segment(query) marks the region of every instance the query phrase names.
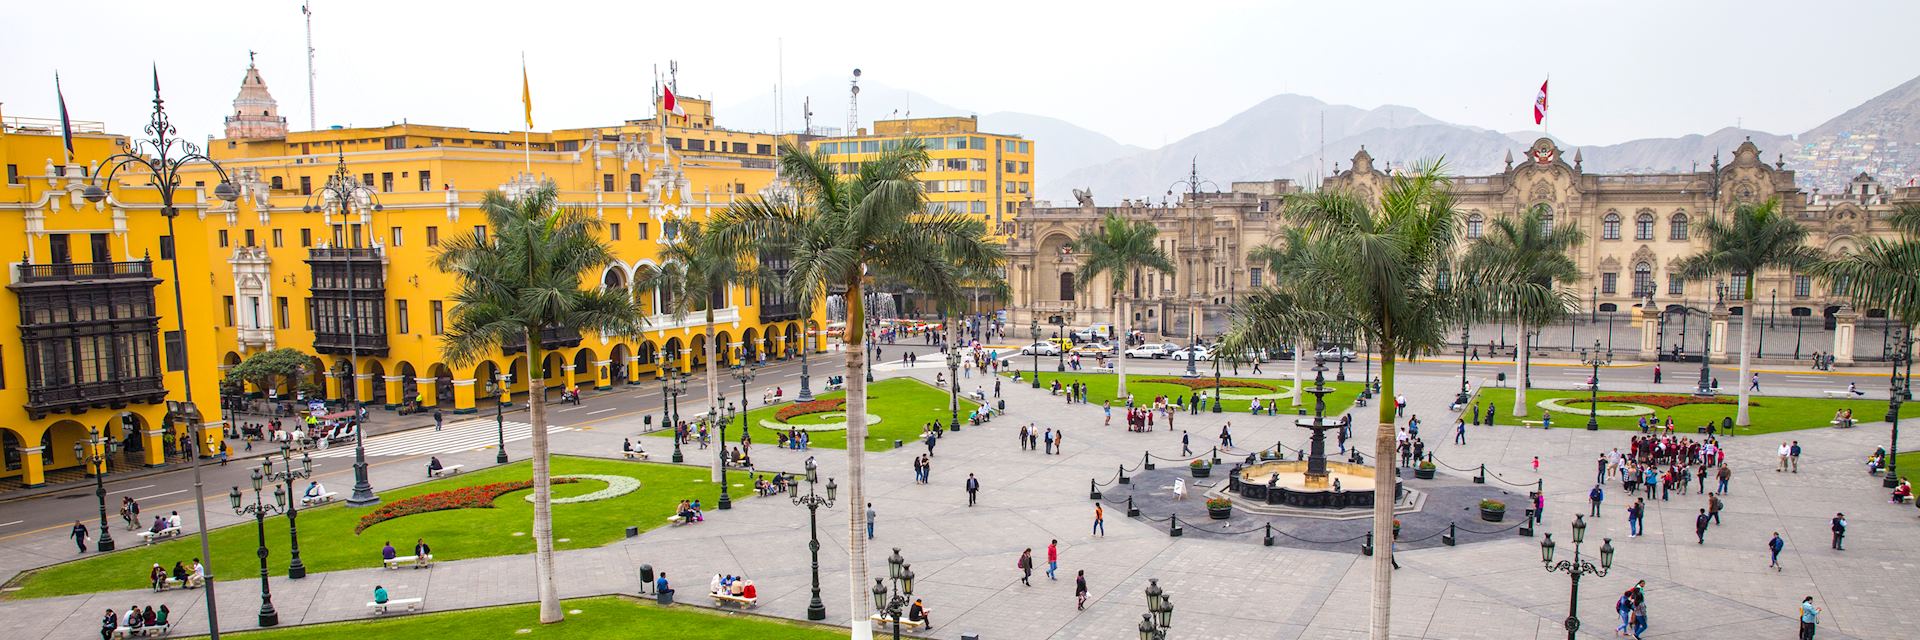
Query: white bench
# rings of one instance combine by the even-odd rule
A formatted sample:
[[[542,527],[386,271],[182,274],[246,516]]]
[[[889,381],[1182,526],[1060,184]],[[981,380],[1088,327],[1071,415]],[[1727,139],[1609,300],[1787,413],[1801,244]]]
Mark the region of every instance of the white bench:
[[[676,514],[667,518],[667,521],[670,526],[678,526],[688,524],[688,519]]]
[[[303,496],[301,500],[303,506],[310,505],[324,504],[337,499],[337,493],[329,491],[318,496]]]
[[[1830,398],[1848,398],[1857,396],[1863,394],[1858,394],[1852,391],[1846,390],[1823,390],[1822,392],[1825,397]]]
[[[1581,382],[1583,383],[1577,383],[1572,387],[1576,390],[1594,390],[1596,385],[1588,382]]]
[[[1854,426],[1855,422],[1853,419],[1836,419],[1830,421],[1830,425],[1841,428],[1850,428]]]
[[[439,469],[429,471],[430,477],[445,477],[457,474],[464,465],[458,464],[446,465]]]
[[[1539,427],[1544,428],[1544,421],[1536,420],[1523,420],[1519,421],[1523,424],[1523,428],[1532,428]]]
[[[142,531],[135,535],[142,538],[144,544],[150,544],[159,540],[181,536],[182,530],[178,527],[168,527],[158,532],[148,531]]]
[[[185,586],[185,581],[181,579],[169,577],[162,582],[160,588],[155,591],[162,591],[169,588],[177,588]]]
[[[752,607],[757,605],[757,598],[749,598],[722,593],[710,593],[709,597],[713,599],[718,607],[730,603],[737,604],[743,609]]]
[[[135,636],[145,637],[166,635],[170,630],[171,623],[146,626],[136,629],[126,626],[120,626],[114,630],[113,635],[116,638]]]
[[[414,611],[422,608],[423,598],[416,597],[414,598],[391,598],[385,603],[368,602],[366,606],[372,609],[377,614],[389,613],[393,608],[398,607],[406,611]]]
[[[648,460],[649,458],[647,452],[635,450],[633,451],[623,451],[623,457],[627,459]]]
[[[383,561],[386,569],[394,569],[404,566],[412,566],[413,568],[430,567],[433,561],[433,556],[429,554],[423,558],[414,555],[404,556],[396,556],[395,558]]]
[[[900,626],[907,628],[924,628],[927,626],[925,621],[915,621],[902,616],[899,621]],[[877,624],[892,624],[893,618],[876,613],[870,616],[870,620]]]

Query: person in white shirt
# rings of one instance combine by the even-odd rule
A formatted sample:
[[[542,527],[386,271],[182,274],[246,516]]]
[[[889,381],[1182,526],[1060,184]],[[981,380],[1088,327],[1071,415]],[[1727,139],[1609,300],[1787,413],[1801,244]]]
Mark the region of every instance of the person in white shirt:
[[[168,518],[168,523],[171,528],[181,528],[182,521],[180,516],[177,511],[173,511]]]
[[[326,491],[323,485],[317,481],[312,481],[306,489],[303,496],[303,502],[310,503],[317,501],[322,496],[326,495]]]
[[[1784,471],[1788,468],[1791,452],[1791,448],[1789,444],[1783,442],[1780,446],[1778,451],[1779,459],[1779,465],[1776,472]]]

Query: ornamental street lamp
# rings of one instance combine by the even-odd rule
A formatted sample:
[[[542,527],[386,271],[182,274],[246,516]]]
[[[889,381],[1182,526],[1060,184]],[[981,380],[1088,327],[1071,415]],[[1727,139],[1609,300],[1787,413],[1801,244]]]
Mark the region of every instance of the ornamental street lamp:
[[[1571,578],[1571,591],[1568,616],[1563,624],[1569,640],[1575,640],[1580,623],[1577,616],[1580,580],[1583,575],[1606,576],[1613,562],[1614,552],[1610,538],[1605,538],[1600,550],[1601,562],[1597,568],[1591,561],[1582,561],[1580,549],[1584,539],[1587,526],[1582,516],[1576,515],[1572,525],[1574,544],[1574,557],[1570,560],[1563,560],[1556,564],[1553,559],[1556,547],[1549,532],[1541,544],[1543,566],[1548,572],[1566,572]]]
[[[108,191],[100,183],[111,184],[121,168],[137,167],[146,173],[148,185],[157,191],[161,202],[161,213],[167,223],[168,246],[180,247],[173,220],[180,214],[175,205],[177,191],[183,183],[181,169],[188,164],[206,163],[220,179],[212,193],[220,201],[231,203],[238,199],[239,193],[220,164],[205,156],[197,145],[180,139],[166,112],[161,97],[156,65],[153,74],[153,113],[143,131],[152,138],[124,141],[120,152],[106,158],[96,176],[98,183],[91,183],[82,193],[86,201],[97,204],[108,198]],[[196,514],[202,525],[197,535],[200,541],[209,638],[219,639],[213,560],[206,525],[206,512],[200,460],[200,455],[191,456]],[[196,447],[211,447],[212,441],[203,436],[204,426],[193,400],[192,376],[183,376],[183,399],[177,405],[169,400],[169,408],[178,407],[180,416],[187,419]],[[174,299],[174,318],[179,336],[180,369],[192,371],[187,355],[184,308],[178,259],[162,257],[170,262]]]
[[[1033,346],[1028,347],[1032,351],[1033,363],[1032,388],[1039,389],[1041,386],[1038,375],[1038,364],[1039,350]],[[1037,316],[1032,320],[1030,328],[1032,339],[1035,345],[1039,344],[1040,336],[1040,331]]]
[[[1212,413],[1222,413],[1221,398],[1221,366],[1220,364],[1221,356],[1217,354],[1212,357],[1214,368],[1214,381],[1211,410]],[[1197,348],[1189,351],[1188,356],[1190,360],[1196,358],[1199,353]]]
[[[747,386],[756,377],[757,367],[746,365],[741,361],[732,366],[732,376],[740,382],[742,394],[738,412],[742,422],[741,433],[743,438],[749,438],[747,411],[748,407]],[[723,510],[732,509],[726,477],[726,465],[724,453],[726,449],[726,426],[731,418],[730,414],[726,419],[721,421],[719,427],[720,449],[722,453],[721,476],[721,492],[717,508]],[[733,413],[732,407],[728,407],[729,414]]]
[[[273,461],[271,455],[267,456],[262,464],[266,475],[266,481],[282,484],[289,499],[286,506],[291,541],[290,552],[289,579],[302,579],[307,573],[300,556],[299,541],[296,522],[298,509],[294,484],[296,480],[309,478],[312,474],[312,467],[309,455],[304,452],[296,470],[288,446],[282,445],[280,449],[280,456],[284,471],[273,471]],[[280,493],[280,487],[276,486],[276,494]]]
[[[1612,349],[1607,349],[1603,355],[1600,342],[1597,338],[1591,352],[1583,348],[1581,352],[1582,363],[1592,367],[1592,374],[1589,381],[1590,393],[1590,415],[1586,428],[1591,431],[1598,430],[1599,426],[1597,420],[1597,402],[1598,372],[1600,367],[1610,365],[1613,359]]]
[[[358,362],[358,336],[362,332],[355,296],[359,285],[354,276],[354,266],[359,257],[354,254],[360,247],[360,228],[372,229],[370,213],[384,210],[376,191],[368,184],[352,175],[344,161],[344,149],[340,147],[335,171],[325,184],[313,192],[302,211],[309,213],[325,213],[329,219],[338,216],[344,221],[359,223],[346,225],[351,236],[347,245],[336,249],[344,253],[346,317],[348,344],[347,369],[342,378],[343,388],[352,383],[352,391],[345,393],[355,429],[355,484],[347,503],[351,506],[370,506],[381,501],[369,483],[364,444],[364,428],[358,412],[362,399],[357,392]],[[505,456],[503,447],[499,456]]]
[[[812,350],[811,321],[807,320],[802,330],[803,334],[799,343],[799,350],[801,367],[800,374],[800,388],[795,402],[808,402],[813,400],[813,394],[810,389],[810,375],[808,361],[808,353]],[[810,303],[805,311],[806,318],[810,318]]]
[[[663,396],[667,399],[663,404],[663,420],[671,431],[674,448],[671,460],[675,463],[680,463],[685,460],[681,450],[682,435],[678,418],[678,398],[686,393],[688,384],[686,377],[677,373],[662,376],[663,388]]]
[[[900,621],[910,604],[913,591],[914,574],[900,553],[900,548],[895,547],[892,554],[888,559],[889,578],[891,582],[891,590],[883,579],[875,578],[875,585],[871,588],[875,606],[882,618],[891,618],[893,625],[893,640],[900,640]]]
[[[1886,459],[1886,473],[1882,485],[1887,488],[1897,488],[1901,482],[1897,471],[1899,409],[1910,390],[1910,383],[1913,336],[1909,333],[1900,335],[1896,338],[1894,358],[1890,358],[1892,372],[1890,376],[1888,419],[1891,425],[1891,441]],[[1908,368],[1906,375],[1902,375],[1901,368],[1904,363]],[[1895,327],[1892,332],[1899,333],[1902,329]]]
[[[103,437],[98,428],[89,428],[89,435],[85,440],[77,441],[73,445],[76,459],[87,473],[95,478],[100,524],[100,536],[97,542],[97,551],[102,552],[114,551],[115,543],[111,536],[106,513],[104,483],[103,479],[108,470],[107,463],[113,453],[118,453],[119,444],[112,437]]]
[[[260,567],[261,605],[258,615],[258,625],[262,627],[277,626],[278,618],[272,603],[269,582],[269,572],[267,560],[269,553],[265,543],[264,518],[268,515],[285,510],[288,497],[286,491],[277,484],[273,487],[273,503],[267,504],[262,499],[262,491],[267,478],[263,473],[271,473],[271,459],[263,461],[263,467],[252,470],[251,477],[254,499],[254,504],[243,504],[241,491],[235,485],[229,493],[230,505],[237,516],[251,515],[255,517],[258,540],[257,554]]]
[[[865,380],[870,383],[874,381],[872,373],[875,364],[877,348],[875,344],[879,332],[877,327],[877,323],[869,322],[873,329],[869,330],[866,342],[866,350],[867,360],[865,368]]]
[[[1374,397],[1373,384],[1373,379],[1371,375],[1371,341],[1365,344],[1365,350],[1362,355],[1365,359],[1363,381],[1363,388],[1362,397],[1366,399],[1371,399]]]
[[[1465,409],[1470,399],[1468,384],[1468,372],[1467,368],[1470,331],[1470,323],[1463,322],[1461,344],[1462,342],[1461,365],[1461,381],[1460,390],[1456,398],[1456,403]]]
[[[949,370],[950,406],[950,418],[949,431],[958,431],[957,410],[957,396],[959,388],[958,379],[958,370],[961,359],[958,350],[953,344],[949,344],[947,350],[947,363]]]
[[[825,620],[826,612],[820,593],[819,555],[820,545],[817,526],[817,510],[822,507],[832,508],[836,500],[837,486],[831,477],[827,483],[825,496],[818,495],[815,491],[818,484],[818,472],[815,464],[810,458],[806,463],[806,480],[809,491],[804,497],[796,492],[791,499],[794,505],[806,507],[809,512],[811,568],[811,599],[807,609],[807,619],[816,621]]]
[[[1710,313],[1705,319],[1704,327],[1701,333],[1702,341],[1699,355],[1701,364],[1699,377],[1696,391],[1696,395],[1706,396],[1715,394],[1710,381],[1710,338],[1712,326]]]
[[[1157,578],[1150,578],[1149,585],[1145,590],[1148,603],[1148,613],[1144,614],[1142,621],[1138,628],[1141,640],[1165,640],[1171,627],[1171,618],[1173,611],[1170,595],[1157,585]]]

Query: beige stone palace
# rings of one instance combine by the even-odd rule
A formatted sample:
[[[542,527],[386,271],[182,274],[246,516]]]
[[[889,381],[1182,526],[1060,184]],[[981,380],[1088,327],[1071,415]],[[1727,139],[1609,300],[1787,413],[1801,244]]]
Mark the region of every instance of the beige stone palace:
[[[1574,286],[1584,311],[1635,312],[1650,295],[1659,311],[1684,305],[1704,310],[1715,307],[1724,292],[1723,314],[1739,316],[1742,282],[1685,281],[1671,270],[1672,262],[1705,246],[1697,222],[1729,211],[1737,203],[1779,198],[1786,212],[1810,229],[1810,245],[1830,253],[1850,252],[1868,237],[1893,235],[1885,218],[1905,203],[1920,203],[1920,187],[1887,188],[1863,172],[1843,194],[1804,193],[1781,161],[1766,162],[1756,144],[1745,142],[1724,162],[1716,155],[1703,170],[1679,173],[1614,175],[1584,172],[1579,150],[1569,156],[1550,139],[1539,139],[1497,175],[1455,177],[1452,183],[1467,239],[1480,236],[1494,219],[1544,205],[1556,224],[1576,223],[1587,235],[1573,257],[1583,276]],[[1268,281],[1262,265],[1248,261],[1248,252],[1273,240],[1286,222],[1280,214],[1286,196],[1303,189],[1288,179],[1263,182],[1236,182],[1225,192],[1189,192],[1163,203],[1125,200],[1118,206],[1098,206],[1083,192],[1076,206],[1056,207],[1040,202],[1020,213],[1017,233],[1010,239],[1008,277],[1013,290],[1011,325],[1022,338],[1030,321],[1061,314],[1069,328],[1111,322],[1111,293],[1103,281],[1090,291],[1075,291],[1071,281],[1083,257],[1070,250],[1070,241],[1109,212],[1152,222],[1160,229],[1159,242],[1178,267],[1177,274],[1135,273],[1130,282],[1131,327],[1155,337],[1182,342],[1224,330],[1229,303]],[[1755,288],[1756,309],[1772,304],[1792,315],[1847,319],[1854,314],[1829,288],[1805,275],[1782,271],[1761,273]],[[1321,188],[1351,190],[1373,201],[1391,177],[1363,147],[1345,168],[1337,166]],[[1865,309],[1865,317],[1884,317],[1882,309]]]

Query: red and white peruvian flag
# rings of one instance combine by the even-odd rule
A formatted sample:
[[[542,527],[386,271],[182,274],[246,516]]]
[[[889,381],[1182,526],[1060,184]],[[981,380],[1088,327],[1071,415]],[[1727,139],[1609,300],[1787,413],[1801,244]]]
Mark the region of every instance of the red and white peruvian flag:
[[[1548,82],[1544,81],[1540,88],[1533,108],[1536,125],[1540,125],[1543,121],[1548,109]]]
[[[676,97],[672,91],[671,88],[663,85],[663,99],[662,103],[664,111],[669,112],[675,115],[686,116],[684,109],[678,103]],[[1544,93],[1542,99],[1544,101]]]

